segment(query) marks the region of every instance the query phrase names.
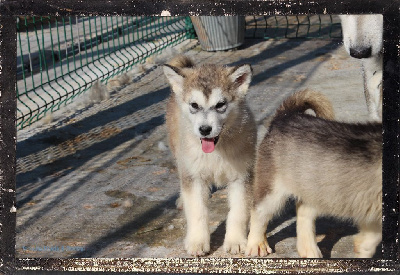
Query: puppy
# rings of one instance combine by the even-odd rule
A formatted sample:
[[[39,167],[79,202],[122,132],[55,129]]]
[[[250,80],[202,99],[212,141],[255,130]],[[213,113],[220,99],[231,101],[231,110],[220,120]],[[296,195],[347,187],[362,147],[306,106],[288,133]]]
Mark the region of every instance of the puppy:
[[[355,243],[358,257],[367,258],[372,257],[382,237],[382,132],[380,123],[360,124],[352,124],[333,121],[333,109],[328,99],[318,92],[306,90],[290,96],[276,112],[269,129],[257,153],[255,168],[255,178],[253,194],[254,200],[253,208],[251,212],[250,229],[246,251],[247,256],[264,256],[272,252],[265,235],[268,223],[275,214],[279,212],[289,197],[294,197],[297,202],[297,249],[300,256],[310,258],[320,258],[322,255],[316,243],[315,228],[315,220],[317,216],[325,215],[353,221],[359,228],[360,232],[356,237]],[[307,109],[312,109],[317,117],[303,113]]]
[[[230,210],[227,218],[224,245],[225,251],[235,254],[244,251],[246,245],[247,229],[250,205],[249,200],[252,187],[256,139],[257,134],[255,120],[246,103],[245,97],[252,77],[252,71],[250,65],[244,65],[232,67],[209,64],[195,66],[189,58],[180,55],[164,67],[164,71],[172,90],[167,107],[166,121],[170,147],[175,158],[180,179],[182,201],[187,223],[187,231],[185,241],[185,248],[189,254],[199,256],[208,253],[210,249],[210,236],[207,201],[212,183],[218,187],[227,186]]]

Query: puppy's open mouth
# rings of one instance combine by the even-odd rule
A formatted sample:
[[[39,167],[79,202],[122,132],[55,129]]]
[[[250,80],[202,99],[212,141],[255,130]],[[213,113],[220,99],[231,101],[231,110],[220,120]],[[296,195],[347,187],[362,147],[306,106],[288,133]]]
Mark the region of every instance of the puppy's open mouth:
[[[220,136],[217,136],[213,138],[200,138],[202,144],[202,148],[203,152],[208,153],[209,153],[213,152],[218,141],[219,137]]]

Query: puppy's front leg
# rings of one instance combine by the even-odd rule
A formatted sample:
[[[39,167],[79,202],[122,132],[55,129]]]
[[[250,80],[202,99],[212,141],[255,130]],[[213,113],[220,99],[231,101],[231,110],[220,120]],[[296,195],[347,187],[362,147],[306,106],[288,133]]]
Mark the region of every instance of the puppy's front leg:
[[[206,199],[207,201],[209,191],[205,183],[200,180],[192,180],[184,179],[182,182],[181,193],[187,224],[187,234],[185,240],[185,249],[190,255],[197,256],[202,256],[210,251],[210,234],[208,224],[208,213],[206,205]]]
[[[228,214],[226,226],[226,233],[224,243],[224,250],[233,254],[244,252],[246,246],[247,240],[247,226],[249,213],[248,200],[248,196],[246,193],[245,181],[240,179],[233,182],[229,184],[228,191],[228,197],[230,210]]]

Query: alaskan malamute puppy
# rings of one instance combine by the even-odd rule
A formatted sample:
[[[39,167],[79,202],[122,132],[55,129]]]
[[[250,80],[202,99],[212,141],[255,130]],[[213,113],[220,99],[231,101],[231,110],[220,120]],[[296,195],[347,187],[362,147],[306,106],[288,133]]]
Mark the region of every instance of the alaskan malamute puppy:
[[[269,220],[282,208],[289,196],[297,199],[297,247],[300,257],[316,258],[323,257],[316,243],[315,228],[315,220],[317,216],[326,215],[354,221],[360,230],[355,239],[355,248],[358,257],[365,258],[373,256],[382,238],[382,132],[380,123],[360,124],[352,124],[333,121],[333,110],[329,100],[319,93],[306,90],[290,96],[278,110],[258,151],[255,164],[254,199],[254,206],[251,211],[250,228],[246,254],[253,256],[264,256],[272,252],[265,235]],[[303,113],[307,109],[312,109],[317,117]]]
[[[166,120],[170,147],[176,160],[181,186],[181,197],[187,222],[187,234],[185,240],[185,248],[189,254],[197,256],[210,252],[210,236],[207,206],[211,183],[218,187],[228,186],[228,197],[230,209],[227,219],[224,246],[225,251],[232,253],[244,252],[246,246],[247,228],[250,206],[249,200],[251,191],[253,165],[255,157],[256,134],[256,127],[254,118],[246,103],[245,97],[252,77],[252,70],[249,64],[233,67],[221,66],[210,64],[195,66],[189,58],[180,55],[164,67],[164,72],[170,84],[172,91],[167,107]]]

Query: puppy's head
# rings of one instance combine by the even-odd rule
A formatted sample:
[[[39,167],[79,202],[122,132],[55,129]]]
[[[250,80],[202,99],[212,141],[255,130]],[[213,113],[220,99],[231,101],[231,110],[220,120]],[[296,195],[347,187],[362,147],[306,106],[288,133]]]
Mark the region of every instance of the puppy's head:
[[[382,51],[383,43],[383,16],[378,14],[376,15],[341,15],[339,16],[341,20],[343,36],[343,40],[346,51],[353,57],[358,58],[368,58],[377,55]]]
[[[221,66],[212,64],[208,64],[194,67],[192,62],[185,62],[191,66],[173,66],[174,62],[169,63],[171,64],[164,65],[164,72],[175,95],[181,110],[183,116],[187,118],[192,126],[193,133],[198,137],[204,152],[209,153],[213,152],[224,127],[229,127],[228,123],[228,118],[237,115],[238,109],[238,104],[243,101],[248,90],[252,75],[252,71],[251,66],[247,64],[234,67]],[[183,64],[179,61],[178,64]]]

